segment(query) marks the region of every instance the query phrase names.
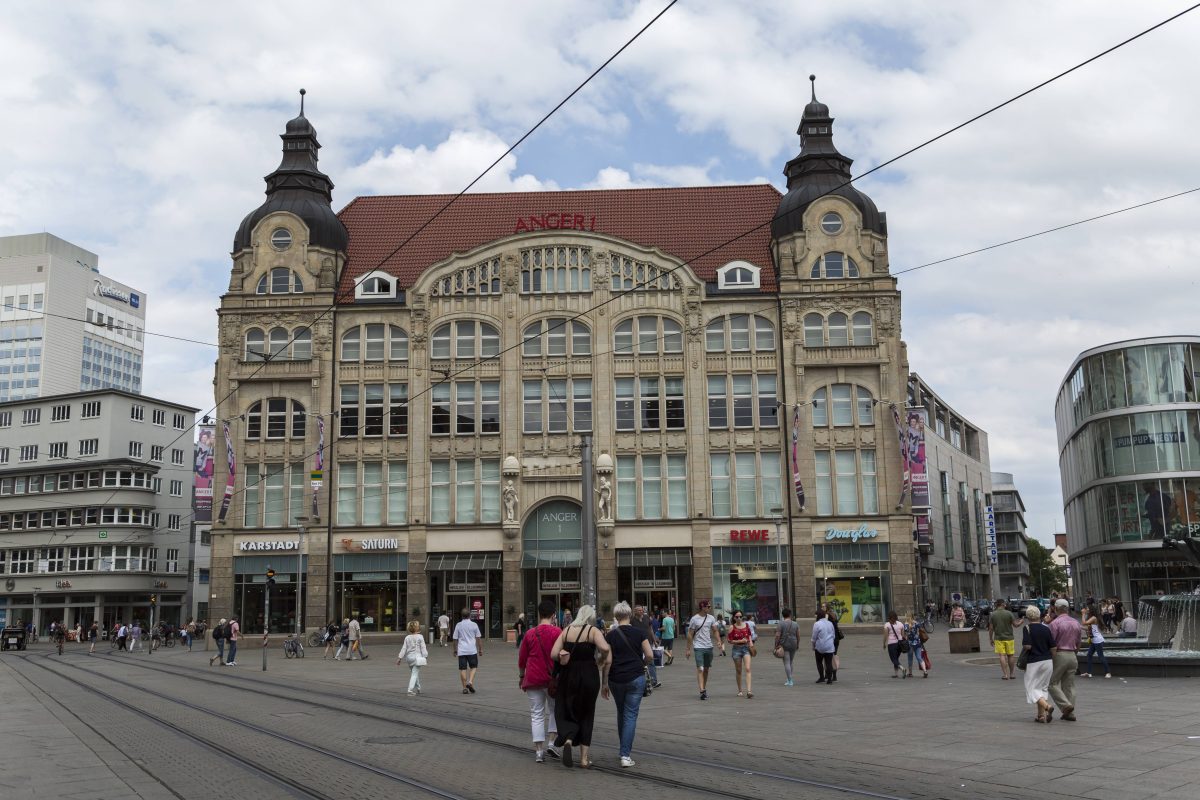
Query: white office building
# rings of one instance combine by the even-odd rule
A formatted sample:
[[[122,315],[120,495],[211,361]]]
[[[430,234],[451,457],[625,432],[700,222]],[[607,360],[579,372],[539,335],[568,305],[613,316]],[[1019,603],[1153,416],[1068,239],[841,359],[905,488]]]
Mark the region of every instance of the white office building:
[[[47,233],[0,237],[0,402],[36,398],[81,391],[114,389],[141,394],[146,294],[100,274],[97,255]]]

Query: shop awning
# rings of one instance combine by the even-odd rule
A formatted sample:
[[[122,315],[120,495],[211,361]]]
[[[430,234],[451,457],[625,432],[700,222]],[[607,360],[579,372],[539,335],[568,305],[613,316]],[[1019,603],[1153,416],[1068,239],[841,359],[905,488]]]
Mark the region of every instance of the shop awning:
[[[581,566],[582,554],[577,550],[543,550],[539,551],[527,551],[523,553],[521,568],[555,568],[559,567],[576,568]]]
[[[425,566],[425,572],[431,572],[461,570],[500,570],[502,566],[500,553],[445,553],[443,554],[429,554]]]
[[[619,550],[617,554],[617,567],[668,566],[692,566],[692,550],[685,548],[674,548],[672,549],[653,549]]]

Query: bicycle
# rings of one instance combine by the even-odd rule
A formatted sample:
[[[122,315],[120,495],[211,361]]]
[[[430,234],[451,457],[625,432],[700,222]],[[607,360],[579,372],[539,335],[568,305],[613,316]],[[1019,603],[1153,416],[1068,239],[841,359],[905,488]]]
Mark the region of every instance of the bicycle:
[[[932,634],[935,629],[934,614],[927,613],[923,621],[923,626],[927,634]]]
[[[304,648],[301,640],[290,633],[287,638],[283,643],[283,647],[285,655],[288,659],[295,658],[304,658]]]
[[[321,647],[325,642],[325,631],[322,629],[317,629],[310,633],[308,640],[309,646],[315,648]]]

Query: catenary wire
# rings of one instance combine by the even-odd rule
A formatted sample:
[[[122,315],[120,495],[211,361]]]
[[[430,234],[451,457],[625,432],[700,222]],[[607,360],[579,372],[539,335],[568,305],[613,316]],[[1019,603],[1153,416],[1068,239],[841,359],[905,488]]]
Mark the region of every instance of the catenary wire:
[[[47,311],[22,308],[9,304],[0,304],[1,309],[13,311],[20,311],[35,315],[24,321],[35,321],[40,317],[50,317],[96,325],[94,321],[72,316],[52,313]],[[218,343],[209,342],[141,329],[139,332],[143,335],[165,338],[212,347],[220,347]],[[99,325],[104,330],[108,330],[107,326]],[[131,329],[127,328],[124,330],[139,330],[135,328]]]

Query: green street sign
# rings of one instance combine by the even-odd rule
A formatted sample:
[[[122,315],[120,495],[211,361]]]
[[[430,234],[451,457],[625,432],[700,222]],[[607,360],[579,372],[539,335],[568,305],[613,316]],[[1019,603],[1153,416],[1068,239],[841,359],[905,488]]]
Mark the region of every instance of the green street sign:
[[[98,538],[101,539],[107,539],[109,533],[105,530],[100,530],[98,533]]]

